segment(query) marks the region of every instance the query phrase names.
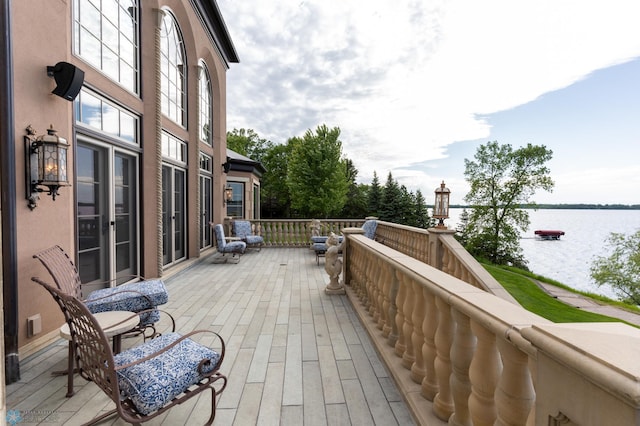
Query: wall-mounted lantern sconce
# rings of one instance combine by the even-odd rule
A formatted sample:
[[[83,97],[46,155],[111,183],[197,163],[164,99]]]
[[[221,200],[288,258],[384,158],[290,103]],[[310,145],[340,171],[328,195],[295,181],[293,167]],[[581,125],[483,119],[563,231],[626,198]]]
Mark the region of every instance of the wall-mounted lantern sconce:
[[[226,162],[222,164],[223,170],[223,171],[226,175],[230,170],[231,165],[230,161],[230,157],[227,157],[226,160]]]
[[[81,90],[84,79],[84,71],[69,63],[65,62],[59,62],[54,66],[47,66],[47,75],[54,78],[57,86],[51,93],[61,97],[69,101],[73,101]]]
[[[230,184],[227,183],[226,187],[224,189],[223,200],[225,205],[230,201],[233,199],[233,189]]]
[[[63,186],[70,186],[67,174],[67,153],[69,146],[66,140],[58,136],[52,126],[47,130],[47,134],[36,137],[36,131],[29,125],[25,139],[26,197],[28,201],[28,206],[32,211],[37,205],[37,201],[41,192],[45,192],[55,200],[59,188]]]
[[[439,228],[445,228],[444,219],[447,219],[449,216],[449,212],[450,190],[444,186],[446,185],[443,180],[440,187],[435,189],[435,202],[434,207],[433,218],[440,220],[436,227]]]

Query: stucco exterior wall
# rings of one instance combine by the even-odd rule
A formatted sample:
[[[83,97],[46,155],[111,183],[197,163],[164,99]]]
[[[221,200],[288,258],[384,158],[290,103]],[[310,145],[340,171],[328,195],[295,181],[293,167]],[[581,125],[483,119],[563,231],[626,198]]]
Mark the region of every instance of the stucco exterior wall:
[[[161,187],[158,177],[159,128],[163,128],[188,144],[187,189],[187,259],[200,256],[198,219],[199,151],[213,157],[213,220],[221,223],[225,214],[221,195],[226,182],[221,165],[226,160],[226,74],[228,65],[218,49],[213,44],[190,2],[175,0],[160,1],[148,0],[140,1],[140,95],[129,92],[72,52],[72,1],[22,0],[12,2],[14,61],[17,205],[19,342],[21,356],[29,354],[56,337],[63,318],[52,297],[30,279],[33,275],[49,279],[48,273],[31,255],[54,244],[61,245],[74,259],[76,251],[76,231],[74,155],[76,146],[73,103],[50,93],[55,87],[55,80],[47,76],[46,67],[64,60],[85,71],[84,86],[140,115],[141,129],[139,174],[140,273],[148,278],[163,275],[161,260],[162,246],[158,237],[162,226],[158,205]],[[188,94],[186,127],[182,127],[160,114],[157,93],[157,61],[156,32],[159,9],[169,11],[175,16],[183,36],[187,63],[186,77]],[[28,208],[25,193],[24,134],[29,124],[42,135],[51,124],[71,145],[68,154],[68,170],[71,186],[62,188],[55,202],[49,195],[41,194],[36,208],[32,211]],[[211,78],[213,110],[213,146],[198,141],[198,60],[206,63]],[[27,336],[27,317],[40,314],[42,321],[42,332],[34,336]]]

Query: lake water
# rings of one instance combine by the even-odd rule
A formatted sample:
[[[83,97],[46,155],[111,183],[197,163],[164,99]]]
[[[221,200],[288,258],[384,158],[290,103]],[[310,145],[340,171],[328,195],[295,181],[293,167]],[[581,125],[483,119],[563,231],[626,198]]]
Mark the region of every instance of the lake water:
[[[611,232],[622,233],[628,235],[640,230],[640,210],[580,210],[558,209],[541,209],[536,211],[528,210],[531,224],[529,228],[522,236],[520,243],[529,268],[532,272],[555,280],[575,289],[603,295],[615,299],[616,297],[612,289],[606,286],[598,287],[590,276],[590,268],[595,258],[608,255],[605,241]],[[566,233],[558,240],[542,240],[535,238],[534,231],[538,229],[562,230]],[[459,216],[463,209],[450,209],[450,217],[445,223],[451,228],[455,228],[459,222]]]

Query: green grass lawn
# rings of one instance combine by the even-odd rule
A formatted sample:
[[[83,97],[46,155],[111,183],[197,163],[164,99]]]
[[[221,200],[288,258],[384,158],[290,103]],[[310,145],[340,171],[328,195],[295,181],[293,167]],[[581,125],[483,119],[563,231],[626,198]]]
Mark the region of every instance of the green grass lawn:
[[[544,280],[544,278],[512,268],[505,268],[493,265],[482,264],[489,273],[526,309],[556,323],[579,322],[624,322],[624,321],[572,307],[550,296],[535,283],[533,279]],[[605,298],[588,295],[590,297],[621,305]],[[567,287],[555,282],[549,283],[565,288]]]

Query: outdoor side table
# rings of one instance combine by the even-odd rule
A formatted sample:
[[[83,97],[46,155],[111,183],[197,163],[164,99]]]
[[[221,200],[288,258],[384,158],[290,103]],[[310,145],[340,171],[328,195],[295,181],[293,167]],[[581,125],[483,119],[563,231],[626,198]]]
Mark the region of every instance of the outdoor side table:
[[[122,334],[138,326],[141,318],[136,313],[128,311],[110,311],[106,312],[101,312],[94,314],[94,316],[107,337],[113,339],[113,350],[114,354],[120,353],[121,347],[121,338]],[[75,359],[74,361],[75,353],[73,347],[69,324],[65,322],[60,328],[59,333],[61,337],[69,341],[68,348],[68,366],[67,371],[57,372],[53,374],[68,374],[68,390],[66,396],[70,397],[74,394],[73,385],[73,378]]]

